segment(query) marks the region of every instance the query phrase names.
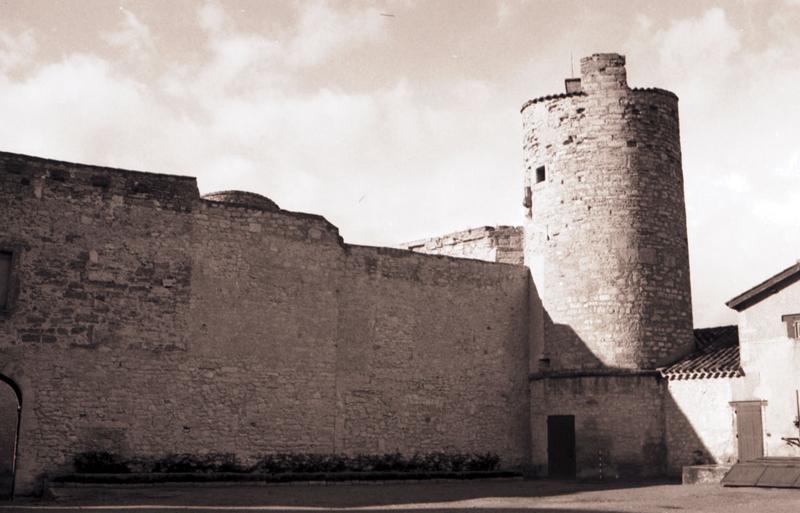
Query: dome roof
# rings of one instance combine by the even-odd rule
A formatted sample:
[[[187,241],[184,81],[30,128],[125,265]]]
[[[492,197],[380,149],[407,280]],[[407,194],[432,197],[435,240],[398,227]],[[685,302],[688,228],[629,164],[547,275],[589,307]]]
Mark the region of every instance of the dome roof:
[[[202,199],[229,204],[239,206],[259,209],[269,211],[276,211],[280,210],[277,204],[271,200],[261,195],[252,192],[233,190],[213,192],[202,196]]]

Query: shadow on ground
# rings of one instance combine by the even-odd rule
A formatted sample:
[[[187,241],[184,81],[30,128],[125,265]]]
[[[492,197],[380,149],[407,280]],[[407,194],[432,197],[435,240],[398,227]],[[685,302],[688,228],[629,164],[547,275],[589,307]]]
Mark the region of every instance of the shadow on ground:
[[[53,503],[67,506],[71,504],[93,505],[120,504],[134,505],[153,504],[193,506],[210,504],[222,506],[271,505],[295,508],[377,508],[392,506],[394,511],[406,506],[402,511],[415,511],[425,504],[424,511],[432,511],[443,503],[474,503],[470,511],[480,512],[483,502],[496,500],[508,505],[509,501],[548,497],[594,491],[638,488],[673,483],[664,481],[593,483],[545,480],[511,480],[507,481],[430,482],[406,483],[313,485],[233,486],[197,486],[175,485],[111,487],[83,487],[56,489]]]

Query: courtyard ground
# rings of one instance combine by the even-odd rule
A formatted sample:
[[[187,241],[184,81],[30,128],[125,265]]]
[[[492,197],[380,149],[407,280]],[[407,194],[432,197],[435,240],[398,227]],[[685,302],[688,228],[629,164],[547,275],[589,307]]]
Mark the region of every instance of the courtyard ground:
[[[250,486],[144,486],[136,488],[86,488],[67,490],[56,500],[19,499],[11,503],[0,503],[0,512],[78,513],[178,511],[182,513],[218,511],[222,512],[285,511],[299,512],[352,511],[443,513],[557,512],[565,513],[614,512],[675,512],[742,513],[747,512],[800,513],[800,490],[752,488],[724,488],[719,485],[703,485],[685,486],[669,483],[587,484],[571,482],[538,480],[517,480],[497,481],[485,480],[466,482],[430,482],[378,484],[321,484]]]

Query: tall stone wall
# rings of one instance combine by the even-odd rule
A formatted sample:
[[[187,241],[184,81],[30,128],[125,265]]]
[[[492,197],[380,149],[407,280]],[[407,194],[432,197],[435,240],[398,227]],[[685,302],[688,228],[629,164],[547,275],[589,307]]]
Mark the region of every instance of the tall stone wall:
[[[510,226],[486,226],[448,234],[442,236],[405,243],[399,246],[419,253],[444,255],[482,260],[486,261],[516,264],[523,264],[523,250],[522,246],[523,232],[522,227]]]
[[[535,99],[523,106],[524,153],[527,218],[525,224],[525,263],[530,267],[546,312],[544,346],[538,349],[551,370],[594,368],[655,368],[691,351],[692,327],[689,268],[676,96],[659,89],[629,89],[625,79],[624,56],[599,53],[581,60],[581,91]]]
[[[337,399],[343,424],[338,445],[351,452],[465,450],[477,447],[491,447],[510,465],[527,463],[528,437],[527,348],[524,341],[527,333],[527,270],[523,267],[427,256],[391,249],[349,246],[341,292]]]
[[[14,254],[13,278],[15,291],[8,313],[0,320],[0,372],[20,385],[23,401],[17,473],[18,492],[30,491],[41,474],[66,468],[73,454],[93,447],[114,446],[125,451],[128,433],[138,433],[137,427],[144,425],[151,444],[159,443],[159,427],[179,428],[173,415],[169,387],[193,376],[170,375],[171,364],[188,349],[187,316],[191,284],[190,246],[192,231],[191,207],[198,195],[194,179],[138,173],[120,173],[101,168],[78,166],[9,154],[0,154],[0,211],[3,219],[0,246]]]
[[[5,221],[0,237],[0,250],[13,251],[15,290],[11,309],[0,318],[0,372],[20,385],[23,395],[17,490],[29,493],[43,475],[70,471],[73,455],[90,450],[154,456],[172,453],[231,452],[246,460],[267,452],[369,452],[447,450],[496,452],[507,467],[526,463],[529,452],[527,315],[528,274],[525,267],[343,244],[336,228],[319,216],[281,211],[268,202],[239,201],[246,195],[213,196],[220,201],[199,199],[195,179],[106,169],[0,153],[0,213]]]

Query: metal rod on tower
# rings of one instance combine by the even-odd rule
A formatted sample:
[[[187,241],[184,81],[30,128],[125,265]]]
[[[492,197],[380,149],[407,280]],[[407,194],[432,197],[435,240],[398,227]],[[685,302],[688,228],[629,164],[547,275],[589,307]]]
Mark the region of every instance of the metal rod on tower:
[[[573,53],[574,52],[570,51],[570,60],[571,72],[570,76],[571,78],[575,78],[574,71],[574,62]]]

